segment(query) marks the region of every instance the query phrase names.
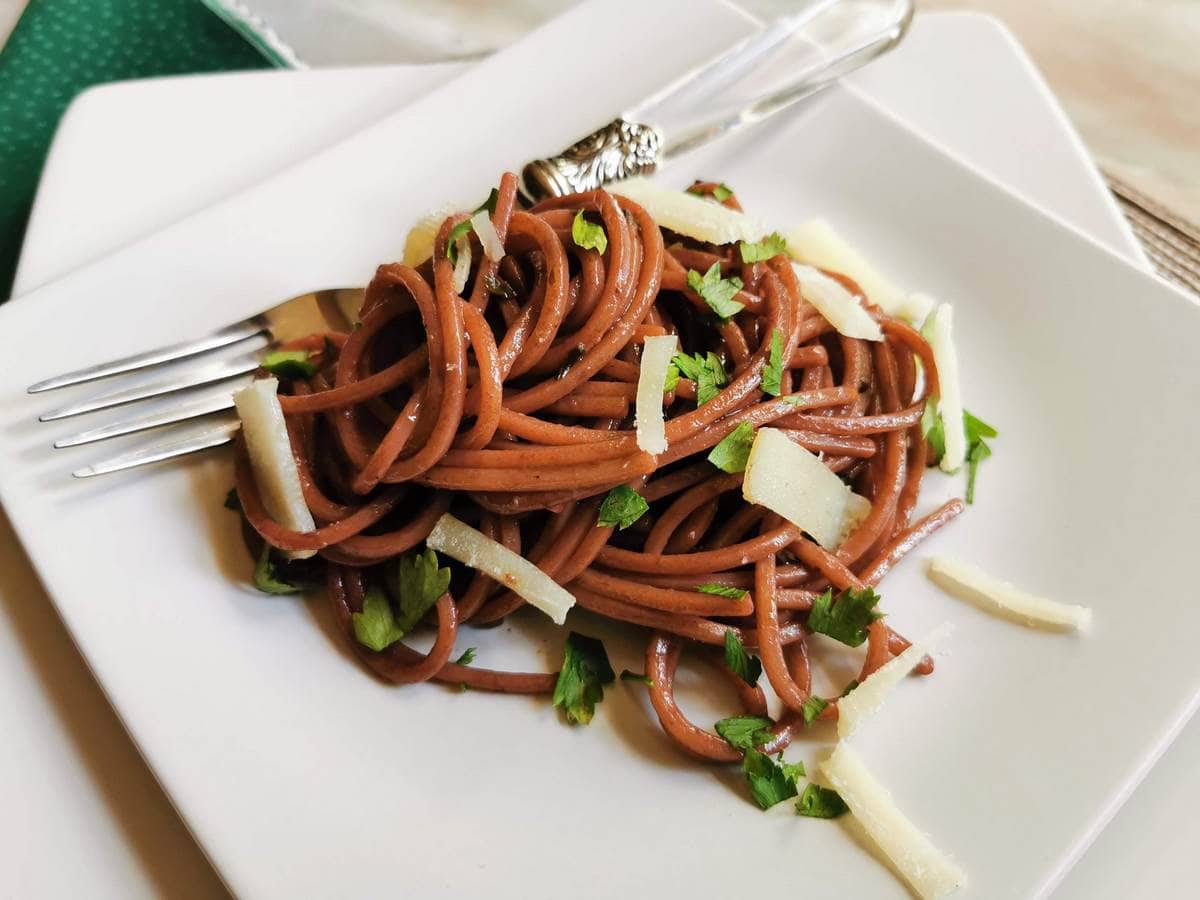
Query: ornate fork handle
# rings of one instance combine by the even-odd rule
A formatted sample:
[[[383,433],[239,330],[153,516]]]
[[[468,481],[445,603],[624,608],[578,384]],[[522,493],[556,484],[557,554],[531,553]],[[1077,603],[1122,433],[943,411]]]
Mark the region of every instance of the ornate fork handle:
[[[607,183],[654,171],[660,162],[664,141],[662,132],[654,127],[619,118],[572,145],[559,155],[530,162],[523,170],[523,191],[534,200],[594,190]]]

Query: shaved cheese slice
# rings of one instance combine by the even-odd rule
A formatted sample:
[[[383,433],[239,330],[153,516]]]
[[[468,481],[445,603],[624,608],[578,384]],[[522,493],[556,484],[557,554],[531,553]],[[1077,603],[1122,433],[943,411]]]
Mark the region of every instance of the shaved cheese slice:
[[[292,450],[283,412],[277,396],[278,380],[273,377],[257,380],[233,395],[234,403],[239,416],[252,470],[266,510],[272,519],[284,527],[297,532],[315,531],[315,522],[303,495],[299,472]],[[287,554],[294,558],[307,558],[314,555],[316,551],[296,551]]]
[[[855,493],[815,455],[792,441],[781,430],[763,427],[758,429],[747,463],[743,484],[743,495],[746,500],[772,510],[805,531],[824,548],[833,549],[843,540],[854,520],[862,516],[865,504],[869,508],[869,502]]]
[[[907,295],[906,303],[909,313],[903,317],[914,323],[922,323],[928,320],[929,315],[937,305],[937,300],[926,294],[919,292],[914,292]]]
[[[963,406],[956,348],[953,342],[953,307],[948,303],[940,303],[922,328],[922,332],[930,344],[936,365],[939,385],[938,409],[945,431],[945,449],[939,467],[948,474],[957,471],[965,461],[967,449],[963,420]]]
[[[890,315],[901,317],[915,323],[923,320],[929,308],[920,295],[908,294],[901,290],[869,264],[863,256],[840,236],[825,220],[815,219],[801,225],[787,235],[787,252],[799,262],[849,276],[861,287],[869,301],[877,305]]]
[[[667,450],[663,404],[663,396],[667,372],[677,347],[677,339],[675,335],[645,337],[639,372],[635,411],[637,447],[645,452],[658,455]]]
[[[1026,625],[1058,630],[1084,630],[1091,624],[1092,610],[1086,607],[1062,603],[1026,593],[1012,585],[989,576],[974,565],[942,557],[931,559],[928,571],[929,577],[947,592],[989,611]]]
[[[856,298],[840,283],[811,266],[792,264],[801,286],[803,299],[809,302],[839,333],[848,337],[874,341],[883,341],[883,333],[879,325]]]
[[[479,238],[486,256],[493,262],[499,262],[505,255],[504,247],[492,222],[491,215],[486,208],[475,213],[471,218],[471,226]]]
[[[925,637],[916,641],[907,649],[874,672],[852,691],[838,701],[838,734],[841,739],[847,738],[878,710],[896,685],[916,667],[924,657],[933,653],[939,643],[953,631],[952,623],[945,622]]]
[[[531,562],[447,513],[440,518],[426,540],[427,546],[484,573],[522,597],[531,605],[546,613],[558,626],[564,623],[566,614],[575,602],[575,597]]]
[[[418,220],[409,231],[406,241],[403,256],[404,265],[416,267],[432,257],[434,240],[442,224],[456,210],[451,206],[446,206],[432,212]]]
[[[462,294],[466,287],[472,264],[472,250],[470,241],[468,236],[464,235],[455,242],[456,254],[456,259],[452,275],[452,287],[456,294]]]
[[[740,241],[756,242],[762,239],[770,230],[765,224],[737,211],[692,194],[665,188],[646,178],[636,177],[608,186],[609,191],[632,200],[642,206],[658,225],[685,236],[716,244],[728,244]]]
[[[857,821],[923,900],[945,896],[966,883],[967,875],[904,815],[888,792],[869,771],[856,751],[847,742],[839,742],[828,759],[821,764],[822,771],[847,805]]]

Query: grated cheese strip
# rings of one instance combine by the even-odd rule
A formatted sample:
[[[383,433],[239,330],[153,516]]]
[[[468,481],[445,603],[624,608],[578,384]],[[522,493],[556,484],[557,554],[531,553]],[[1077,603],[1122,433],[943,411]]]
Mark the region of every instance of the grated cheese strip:
[[[566,615],[575,602],[575,597],[530,561],[447,513],[440,518],[426,540],[427,546],[484,573],[522,597],[531,605],[545,613],[558,625],[564,624]]]
[[[854,523],[864,517],[870,506],[870,502],[855,493],[814,454],[792,441],[780,430],[761,426],[757,432],[747,463],[743,483],[743,495],[746,500],[772,510],[805,531],[825,549],[834,549],[845,537]]]
[[[668,446],[665,430],[663,396],[667,372],[677,347],[676,335],[646,336],[640,364],[635,410],[637,447],[645,452],[657,455],[666,451]]]
[[[1086,607],[1062,603],[1027,593],[1006,582],[991,577],[974,565],[943,557],[931,559],[928,570],[929,578],[949,593],[972,603],[985,610],[1026,625],[1054,630],[1086,630],[1092,621],[1092,610]]]
[[[292,450],[284,416],[277,394],[279,381],[274,377],[258,379],[233,395],[234,403],[241,422],[242,430],[255,480],[261,492],[263,504],[270,517],[284,527],[297,532],[315,531],[315,522],[303,495],[299,473]],[[294,551],[287,554],[292,558],[309,558],[317,551]]]
[[[802,292],[803,299],[810,303],[839,333],[848,337],[874,341],[883,341],[883,332],[879,325],[856,298],[842,284],[810,266],[793,264]]]
[[[870,772],[857,752],[846,741],[841,741],[821,767],[824,773],[862,827],[923,900],[942,897],[967,883],[967,875],[903,814],[887,791]]]
[[[765,224],[746,215],[695,195],[666,188],[646,178],[636,177],[611,185],[607,188],[611,193],[626,197],[643,207],[658,225],[681,235],[716,244],[731,244],[739,241],[758,242],[770,231]]]
[[[847,695],[838,701],[838,734],[840,739],[848,738],[879,709],[897,684],[913,670],[925,656],[932,654],[940,643],[954,630],[950,622],[945,622],[926,636],[916,641],[906,650],[879,668]]]

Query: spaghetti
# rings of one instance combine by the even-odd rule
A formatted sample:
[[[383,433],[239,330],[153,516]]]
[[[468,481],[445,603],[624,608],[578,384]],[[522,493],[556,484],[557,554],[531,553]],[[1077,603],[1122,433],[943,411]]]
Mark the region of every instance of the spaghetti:
[[[730,676],[719,650],[730,632],[760,655],[768,683],[787,709],[764,751],[778,752],[802,726],[811,690],[808,617],[824,590],[873,587],[917,543],[963,511],[958,499],[913,522],[927,451],[919,422],[927,395],[938,387],[931,348],[916,330],[868,305],[885,338],[875,343],[843,336],[805,299],[794,269],[783,255],[745,264],[736,245],[706,245],[663,231],[637,203],[601,190],[519,207],[515,175],[500,180],[491,221],[504,255],[493,260],[470,232],[473,261],[465,290],[455,292],[453,246],[468,215],[451,216],[439,227],[432,259],[416,268],[383,264],[367,288],[356,330],[311,336],[284,349],[308,349],[317,372],[287,382],[281,398],[303,493],[318,527],[309,533],[288,530],[267,516],[243,445],[237,449],[237,490],[246,519],[268,544],[282,551],[317,551],[337,622],[368,667],[397,684],[434,680],[498,692],[550,693],[557,675],[493,671],[450,661],[459,628],[494,624],[523,606],[523,599],[482,573],[459,570],[430,613],[437,635],[427,654],[398,642],[377,653],[355,641],[352,621],[381,565],[418,547],[447,510],[545,571],[591,612],[650,630],[645,659],[652,705],[666,733],[689,753],[714,761],[742,758],[724,739],[688,720],[675,702],[672,685],[683,651],[696,652]],[[742,423],[781,429],[871,502],[870,511],[835,550],[824,549],[787,521],[741,498],[742,475],[717,470],[705,456]],[[714,354],[729,375],[710,400],[697,405],[699,384],[684,373],[664,394],[666,451],[655,457],[639,450],[631,421],[643,339],[675,333],[685,353]],[[741,278],[738,314],[720,321],[689,284],[688,271],[706,272],[716,265],[721,275]],[[602,499],[621,484],[637,490],[650,509],[625,531],[596,524]],[[903,637],[878,620],[869,626],[862,679],[909,645]],[[604,229],[605,249],[585,249],[572,240],[572,223],[580,211]],[[762,382],[776,332],[782,335],[780,396],[764,395]],[[766,711],[763,689],[739,682],[741,702],[750,715]],[[862,293],[850,278],[827,272],[853,294]],[[718,185],[698,182],[691,192],[712,196]],[[838,715],[834,699],[819,714],[827,719]],[[719,201],[740,210],[734,196]]]

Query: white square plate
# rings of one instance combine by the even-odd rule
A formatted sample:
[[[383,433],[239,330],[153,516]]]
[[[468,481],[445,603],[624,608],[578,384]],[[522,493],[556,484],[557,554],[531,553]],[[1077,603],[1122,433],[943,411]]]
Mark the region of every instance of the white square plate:
[[[567,730],[540,704],[417,688],[399,692],[375,685],[337,652],[303,606],[265,600],[230,584],[245,573],[230,517],[219,508],[229,471],[219,459],[83,488],[61,480],[73,461],[44,459],[51,431],[27,424],[44,405],[20,394],[18,387],[55,370],[233,318],[271,297],[384,256],[378,228],[414,212],[395,183],[385,192],[400,210],[362,202],[370,182],[338,221],[340,242],[329,239],[324,217],[293,224],[279,184],[244,195],[61,281],[0,313],[14,352],[0,403],[0,491],[26,546],[70,627],[153,765],[238,893],[267,896],[378,894],[540,896],[552,893],[721,892],[790,884],[812,895],[903,896],[895,882],[836,826],[763,816],[706,771],[678,759],[658,738],[635,695],[616,687],[591,729]],[[873,108],[843,94],[831,95],[772,130],[688,164],[734,182],[752,210],[784,225],[818,211],[840,223],[900,279],[957,300],[969,402],[1004,431],[982,476],[980,504],[937,545],[1061,598],[1095,605],[1099,627],[1086,641],[1032,634],[983,617],[936,594],[910,564],[885,582],[887,605],[910,633],[949,616],[962,626],[937,678],[907,688],[888,716],[897,724],[886,746],[867,747],[872,761],[912,815],[965,863],[976,896],[1023,896],[1049,887],[1104,820],[1190,709],[1200,669],[1181,649],[1195,615],[1168,590],[1186,582],[1186,549],[1200,491],[1193,475],[1161,480],[1149,444],[1191,446],[1197,426],[1167,416],[1200,396],[1188,349],[1200,330],[1195,306],[944,157]],[[459,83],[385,127],[427,125],[486,84],[513,83],[525,48],[490,62],[483,79]],[[305,199],[353,194],[357,176],[344,149],[282,178]],[[1124,637],[1128,587],[1136,585],[1141,615],[1174,626]],[[525,159],[562,137],[542,130],[506,142],[507,159]],[[458,180],[473,185],[500,165],[486,150],[473,162],[453,152]],[[494,631],[477,641],[495,660],[505,637]],[[1119,578],[1086,565],[1120,555]],[[1106,429],[1113,410],[1129,419],[1115,441]],[[1147,399],[1140,384],[1171,386]],[[1132,367],[1110,364],[1115,347]],[[331,259],[314,264],[312,245]]]

